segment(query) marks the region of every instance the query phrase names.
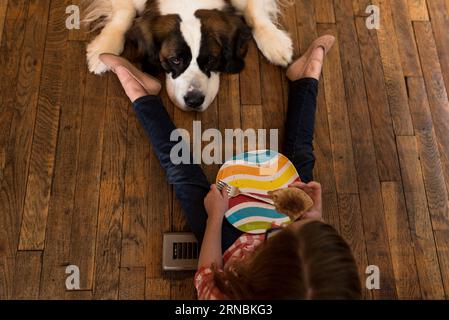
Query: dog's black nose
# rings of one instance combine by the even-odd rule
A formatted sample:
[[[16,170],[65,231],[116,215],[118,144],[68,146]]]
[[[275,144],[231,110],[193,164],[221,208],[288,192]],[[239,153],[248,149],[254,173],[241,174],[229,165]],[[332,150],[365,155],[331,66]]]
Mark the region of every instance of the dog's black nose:
[[[195,109],[200,107],[203,103],[205,99],[205,97],[201,92],[195,91],[191,91],[193,92],[188,93],[184,98],[186,105],[190,108],[191,108]]]

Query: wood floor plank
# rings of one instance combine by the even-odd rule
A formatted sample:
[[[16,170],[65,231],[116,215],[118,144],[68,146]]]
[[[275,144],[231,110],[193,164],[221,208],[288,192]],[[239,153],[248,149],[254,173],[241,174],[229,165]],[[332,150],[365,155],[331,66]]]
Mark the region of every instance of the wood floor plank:
[[[314,151],[316,159],[314,173],[314,179],[318,181],[322,184],[322,189],[324,194],[329,193],[336,195],[336,181],[333,162],[334,164],[333,152],[329,129],[329,124],[326,101],[324,83],[320,82],[318,90],[319,90],[317,100],[317,110],[315,124]]]
[[[10,146],[10,131],[14,114],[15,98],[15,91],[23,41],[25,32],[29,1],[9,1],[7,11],[8,15],[5,19],[2,40],[0,48],[0,162],[0,215],[0,266],[0,280],[2,284],[2,296],[10,297],[12,293],[15,253],[17,249],[24,195],[20,189],[16,189],[17,182],[24,183],[15,177],[15,154]]]
[[[200,121],[201,125],[201,130],[204,134],[208,129],[216,130],[220,127],[219,118],[219,110],[218,101],[220,99],[215,99],[213,103],[207,109],[207,110],[197,115],[197,121]],[[209,182],[211,183],[215,183],[218,171],[221,166],[221,162],[224,162],[224,157],[222,153],[219,161],[215,162],[211,164],[206,163],[204,159],[201,162],[201,167]],[[204,153],[204,148],[212,141],[202,141],[202,149]],[[214,154],[210,156],[215,156],[215,152]]]
[[[93,286],[93,279],[97,221],[98,216],[100,183],[103,143],[103,137],[106,107],[106,102],[107,80],[105,77],[100,78],[92,74],[88,73],[86,79],[82,119],[81,122],[80,143],[80,149],[78,155],[78,166],[75,191],[74,207],[73,211],[71,227],[70,248],[70,254],[69,263],[79,267],[81,276],[80,286],[81,290],[92,290]]]
[[[410,17],[412,21],[429,21],[429,17],[426,0],[407,0]]]
[[[120,270],[119,300],[143,300],[145,297],[145,272],[146,274],[145,268],[135,268],[122,267]]]
[[[262,112],[263,114],[263,109],[262,105],[243,105],[242,108],[242,130],[253,129],[258,130],[256,129],[263,128],[263,119]]]
[[[414,93],[410,98],[410,105],[416,129],[416,133],[418,148],[422,169],[424,184],[426,190],[427,202],[432,223],[441,270],[447,270],[449,258],[447,247],[447,241],[443,236],[448,234],[449,226],[449,205],[448,194],[444,178],[444,174],[439,152],[437,140],[432,123],[432,119],[423,78],[407,78],[409,89]],[[447,296],[448,283],[447,272],[442,272],[443,282]]]
[[[410,77],[406,79],[409,91],[415,93],[409,96],[410,108],[414,125],[416,132],[431,131],[433,128],[432,116],[428,99],[424,79],[421,77]]]
[[[363,68],[363,72],[373,135],[379,177],[381,181],[401,181],[397,152],[395,136],[385,84],[376,31],[367,29],[365,23],[365,18],[357,17],[355,21],[357,30],[360,51],[360,55]]]
[[[66,292],[66,300],[82,301],[91,300],[93,299],[93,295],[91,290],[71,290]]]
[[[285,127],[285,115],[284,96],[286,93],[285,80],[279,68],[271,64],[264,58],[260,60],[261,79],[262,95],[263,121],[264,127],[267,131],[266,144],[268,149],[282,151]],[[277,138],[271,134],[277,132]]]
[[[162,254],[163,232],[173,231],[172,226],[172,214],[173,210],[172,199],[173,198],[172,189],[167,183],[165,174],[159,164],[159,161],[152,152],[151,159],[151,181],[149,191],[149,208],[147,226],[146,265],[146,277],[149,279],[160,279],[164,277],[162,270]]]
[[[403,191],[401,182],[382,182],[382,193],[386,222],[393,266],[396,283],[398,298],[402,300],[418,299],[422,298],[415,258],[414,250],[410,233],[409,224]]]
[[[444,177],[444,171],[440,155],[436,136],[434,128],[424,80],[421,78],[408,78],[407,83],[410,91],[415,93],[410,96],[410,105],[414,122],[422,167],[424,181],[426,189],[427,200],[432,218],[433,230],[444,230],[448,229],[449,216],[448,201],[448,195]]]
[[[299,38],[297,24],[297,18],[296,14],[297,8],[296,9],[297,4],[296,1],[291,1],[280,7],[281,11],[280,22],[282,26],[288,33],[291,39],[292,39],[294,52],[294,57],[298,57],[300,52],[299,42]]]
[[[159,287],[151,288],[152,284],[156,285],[164,282],[168,287],[168,294],[164,297],[168,299],[170,295],[170,278],[162,273],[162,255],[163,233],[172,231],[173,196],[172,187],[168,185],[166,176],[160,164],[153,151],[150,151],[150,170],[151,174],[149,178],[150,182],[148,192],[148,215],[146,229],[146,289],[145,294],[147,299],[151,294],[157,294],[153,291],[159,290]],[[165,91],[161,95],[163,103],[170,115],[173,115],[175,107],[168,98]],[[149,146],[148,138],[144,141]]]
[[[58,135],[58,146],[56,150],[56,156],[53,182],[49,207],[42,269],[40,295],[39,299],[65,299],[65,269],[69,259],[70,240],[77,171],[77,160],[79,151],[81,147],[79,143],[85,86],[87,67],[84,62],[85,48],[82,43],[68,43],[66,56],[75,59],[79,59],[80,63],[67,64],[64,73],[64,83],[71,83],[71,91],[65,91],[61,99],[61,112],[60,129]]]
[[[103,141],[103,149],[98,217],[95,258],[94,289],[93,293],[95,299],[117,299],[119,288],[120,262],[122,247],[122,229],[124,206],[126,149],[127,123],[128,110],[130,104],[128,99],[123,97],[120,83],[114,75],[110,75],[108,81],[107,101]]]
[[[46,40],[44,58],[42,69],[41,83],[39,92],[37,110],[29,167],[21,233],[21,239],[19,249],[43,249],[48,212],[48,208],[53,175],[61,105],[61,96],[63,89],[63,69],[65,65],[65,51],[67,47],[67,30],[60,27],[64,19],[66,5],[65,0],[51,1],[50,15]]]
[[[449,191],[449,141],[447,138],[449,131],[449,104],[447,91],[444,84],[443,76],[444,70],[438,59],[437,50],[432,34],[432,29],[429,22],[415,22],[414,24],[416,37],[418,44],[427,91],[428,99],[432,116],[432,121],[435,131],[440,151],[440,156],[444,171],[443,171],[447,187]]]
[[[0,92],[10,94],[4,94],[0,95],[0,178],[2,177],[4,168],[7,161],[7,147],[15,102],[15,94],[19,67],[22,55],[22,48],[26,31],[27,18],[29,9],[29,0],[25,1],[8,1],[2,0],[0,12],[0,27],[2,31],[0,34],[0,68],[0,76],[3,81],[0,81]]]
[[[182,231],[172,229],[173,196],[172,189],[167,182],[166,176],[157,159],[153,152],[151,152],[151,169],[150,186],[148,190],[149,195],[148,204],[149,207],[147,225],[146,260],[146,277],[149,279],[162,279],[164,276],[162,270],[162,255],[163,233],[171,231]]]
[[[427,98],[425,85],[423,79],[419,78],[408,78],[409,91],[416,93],[410,97],[413,117],[417,131],[417,138],[426,192],[429,211],[431,215],[440,266],[442,270],[446,270],[448,261],[447,241],[448,237],[447,227],[448,205],[446,187],[444,181],[441,162],[438,153],[438,148],[432,122],[432,118],[429,105]],[[447,295],[447,273],[442,272],[445,290]]]
[[[390,1],[393,18],[399,49],[404,76],[421,76],[421,68],[416,44],[410,15],[407,9],[408,5],[407,0],[398,0],[394,1]]]
[[[338,203],[340,219],[340,234],[348,243],[352,251],[357,264],[362,284],[363,292],[363,296],[366,300],[372,298],[372,293],[364,285],[364,280],[366,277],[365,270],[369,264],[367,256],[367,250],[364,239],[364,229],[361,212],[359,195],[352,194],[338,194]]]
[[[39,295],[39,286],[41,270],[42,256],[42,251],[23,251],[16,254],[16,268],[14,276],[12,300],[36,300]]]
[[[147,279],[147,285],[148,293],[147,298],[161,299],[170,297],[172,299],[196,299],[196,292],[193,286],[193,272],[180,272],[170,274],[171,281],[168,288],[165,275],[162,279]],[[219,98],[212,103],[212,104],[205,112],[196,115],[196,120],[200,121],[202,133],[209,129],[215,129],[220,127],[219,122]],[[174,200],[172,231],[190,231],[179,203],[176,199]],[[201,167],[210,183],[214,183],[220,164],[207,164],[202,161]],[[228,91],[231,98],[227,97],[226,101],[238,98],[239,94]],[[190,131],[192,124],[189,122],[194,119],[190,119],[182,126],[183,121],[177,121],[182,127],[190,126],[189,131]],[[162,267],[159,263],[157,272],[161,273]],[[230,115],[229,110],[224,110],[222,114]],[[162,251],[158,248],[159,256],[159,260],[162,256]],[[158,289],[161,293],[155,293],[153,289]],[[208,143],[203,142],[202,148]],[[162,242],[158,245],[162,248]],[[224,154],[221,155],[223,160]],[[149,287],[154,285],[154,288]],[[177,112],[175,110],[175,117]]]
[[[314,149],[316,159],[314,173],[314,178],[322,184],[323,194],[332,193],[336,199],[336,186],[333,161],[332,146],[330,136],[328,114],[325,93],[324,82],[320,81],[317,100],[317,110],[315,124]],[[314,8],[312,2],[308,1],[298,1],[296,4],[296,12],[297,18],[302,23],[297,25],[300,51],[305,52],[309,46],[317,36],[317,27],[314,21]],[[325,64],[329,63],[326,59]]]
[[[240,85],[239,75],[233,75],[223,74],[221,80],[221,85],[218,97],[219,123],[219,128],[223,133],[225,129],[241,128],[241,100],[239,87]]]
[[[338,197],[336,191],[336,185],[334,172],[332,147],[329,130],[328,114],[323,81],[320,81],[318,90],[317,105],[317,110],[315,124],[314,147],[314,152],[316,159],[314,173],[314,180],[321,182],[323,193],[323,216],[326,222],[330,224],[340,231],[340,220],[338,204]],[[297,19],[303,23],[298,24],[299,46],[301,52],[305,52],[310,44],[318,35],[318,30],[322,36],[325,32],[325,28],[317,27],[314,21],[314,9],[313,4],[309,1],[298,1],[296,4]],[[325,64],[329,63],[325,60]]]
[[[342,70],[345,75],[344,79],[347,103],[347,107],[351,130],[354,154],[354,159],[357,175],[366,242],[368,260],[370,264],[377,265],[382,270],[383,284],[380,290],[374,291],[374,297],[387,299],[396,298],[396,289],[394,285],[394,276],[389,247],[387,230],[383,210],[382,197],[377,166],[376,157],[367,98],[364,86],[363,70],[359,52],[357,33],[355,27],[351,0],[341,0],[334,4],[337,23],[338,36],[341,42],[340,50]]]
[[[194,286],[194,272],[186,271],[180,271],[170,274],[170,300],[197,300],[197,294],[196,290]],[[163,292],[164,296],[165,294],[164,290]]]
[[[297,25],[296,8],[297,4],[296,1],[290,1],[285,3],[285,5],[280,6],[280,18],[279,20],[281,25],[288,33],[292,41],[293,47],[293,59],[299,58],[300,52],[300,44]],[[289,101],[288,100],[289,80],[286,78],[285,71],[281,69],[281,75],[283,94],[283,102]],[[284,102],[283,106],[284,113],[286,113],[288,105]]]
[[[385,0],[376,0],[372,3],[377,5],[384,14],[381,14],[381,28],[377,31],[379,46],[384,72],[385,84],[390,105],[390,109],[396,135],[413,135],[414,133],[408,104],[407,93],[404,78],[404,73],[401,67],[401,62],[397,40],[391,11],[390,2]]]
[[[178,300],[183,298],[192,300],[196,298],[196,293],[193,284],[193,274],[190,272],[178,272],[170,275],[170,299]],[[197,120],[197,114],[193,112],[187,113],[182,111],[178,108],[174,106],[174,114],[173,116],[176,127],[186,129],[191,138],[191,146],[193,142],[193,122]],[[171,230],[177,232],[189,232],[190,230],[179,202],[174,193],[173,196],[173,206],[171,222]],[[239,92],[234,92],[230,90],[230,94],[239,97]],[[235,86],[235,90],[238,90],[239,86]],[[232,75],[237,78],[238,81],[238,75]],[[158,257],[162,257],[161,253]],[[194,152],[192,145],[192,151]],[[162,249],[162,245],[160,245],[161,249]]]
[[[193,283],[193,272],[189,272],[175,272],[170,274],[170,299],[175,300],[192,300],[196,299],[196,292]],[[182,209],[180,203],[173,193],[173,203],[172,220],[171,231],[178,232],[190,232],[191,230],[186,220]],[[191,121],[191,117],[187,117],[189,120],[183,124],[177,126],[179,127],[186,128],[191,132]],[[183,121],[178,120],[177,123],[182,123]],[[175,118],[177,113],[175,109]],[[190,137],[193,137],[192,132]],[[191,114],[192,117],[195,114]],[[159,255],[162,257],[162,254]]]
[[[315,9],[315,15],[316,23],[335,23],[335,16],[334,12],[333,1],[323,0],[313,0],[313,2]]]
[[[262,99],[264,122],[265,129],[275,129],[279,130],[279,147],[282,146],[282,142],[285,120],[283,95],[285,94],[284,87],[284,79],[279,68],[270,63],[263,57],[260,60],[261,85],[262,91]],[[274,146],[270,149],[275,149]]]
[[[245,60],[245,68],[240,74],[240,83],[241,103],[244,105],[261,105],[261,88],[260,81],[259,58],[259,52],[257,46],[254,41],[251,41],[248,48],[248,52],[247,56]]]
[[[267,149],[267,145],[266,145],[269,133],[270,132],[266,132],[266,134],[261,134],[265,131],[260,131],[263,127],[263,109],[262,105],[242,105],[242,129],[245,133],[247,129],[248,130],[254,130],[256,134],[257,140],[255,145],[249,145],[248,140],[249,139],[245,139],[244,144],[244,150],[246,151],[263,150]]]
[[[166,176],[158,160],[153,152],[151,152],[151,180],[149,192],[150,196],[149,201],[150,210],[147,225],[147,253],[145,299],[170,299],[170,289],[171,281],[170,276],[163,273],[162,266],[163,232],[179,231],[173,228],[174,212],[173,204],[175,196],[172,187],[168,184]],[[175,112],[175,107],[164,92],[163,96],[163,102],[169,113],[173,116]],[[193,114],[190,114],[192,118],[193,121]]]
[[[353,0],[352,3],[354,13],[355,17],[359,18],[361,17],[365,19],[365,21],[370,14],[372,14],[372,12],[368,13],[366,12],[368,8],[368,6],[372,5],[371,1],[369,0]]]
[[[296,10],[296,18],[297,22],[301,20],[301,23],[297,23],[297,37],[299,49],[302,54],[306,51],[308,47],[313,41],[317,36],[317,24],[315,20],[315,7],[313,1],[301,0],[297,0],[295,8]]]
[[[449,266],[449,248],[448,244],[449,226],[449,212],[447,191],[442,174],[441,164],[438,160],[439,156],[434,132],[430,131],[417,132],[418,147],[423,173],[424,182],[427,196],[428,205],[432,223],[440,267],[442,271],[442,276],[446,297],[449,297],[449,274],[443,270],[448,270]]]
[[[146,284],[145,299],[148,300],[168,300],[170,297],[170,281],[165,279],[148,279],[146,280]]]
[[[178,108],[174,106],[173,120],[176,127],[179,128],[185,129],[188,133],[190,137],[191,152],[194,153],[193,146],[193,124],[197,119],[197,113],[193,112],[184,112]],[[172,221],[171,219],[173,231],[188,231],[189,229],[188,225],[183,213],[179,202],[175,195],[173,195],[173,202]]]
[[[226,129],[230,129],[241,128],[242,124],[241,115],[241,100],[239,88],[240,82],[238,75],[228,75],[226,74],[221,76],[221,86],[218,95],[218,116],[219,122],[217,128],[224,134]],[[223,157],[224,161],[228,160],[230,152],[231,153],[235,154],[236,151],[235,144],[230,146],[224,143]],[[229,146],[229,150],[225,149]]]
[[[16,176],[17,182],[22,184],[20,193],[24,195],[25,193],[29,162],[36,118],[39,89],[41,82],[41,74],[43,62],[43,57],[46,40],[46,32],[41,30],[46,30],[48,21],[50,1],[31,1],[29,8],[26,31],[17,81],[16,98],[16,103],[15,107],[18,112],[14,118],[11,127],[11,140],[14,145],[14,155],[17,157],[14,162],[17,166],[16,171]],[[25,209],[22,221],[19,245],[19,250],[30,250],[43,249],[44,234],[46,222],[44,218],[40,217],[39,213],[31,212]]]
[[[358,194],[357,176],[355,169],[353,148],[345,92],[343,75],[341,65],[339,45],[337,43],[329,53],[327,57],[327,63],[323,67],[323,76],[325,96],[326,101],[334,164],[334,170],[337,192],[341,194]],[[338,37],[337,32],[334,25],[326,25],[322,24],[319,34],[331,34]]]
[[[171,281],[170,296],[170,300],[197,300],[197,295],[196,290],[193,284],[193,280],[194,272],[177,272],[175,275],[174,273]]]
[[[7,9],[8,5],[8,0],[0,0],[0,44],[2,40],[4,26],[6,14]]]
[[[447,7],[446,8],[444,0],[433,0],[431,1],[427,1],[427,3],[430,15],[430,19],[432,24],[433,33],[437,49],[442,72],[447,92],[449,89],[449,35],[446,30],[449,30],[449,4],[446,0]]]
[[[203,134],[206,130],[219,128],[219,121],[218,116],[219,112],[218,107],[218,99],[216,99],[206,111],[197,115],[197,120],[201,122],[201,128]],[[210,164],[205,163],[204,158],[201,166],[207,178],[210,183],[214,183],[215,182],[218,171],[221,166],[221,162]],[[202,141],[202,151],[211,142],[209,141]],[[224,161],[222,154],[221,161]],[[242,114],[243,110],[244,106],[242,106]]]
[[[322,196],[323,214],[323,218],[325,222],[333,226],[336,230],[340,232],[340,219],[338,201],[338,195],[335,193],[323,193]]]
[[[89,40],[90,35],[86,29],[85,25],[82,24],[84,23],[80,23],[80,28],[78,29],[73,29],[69,30],[68,35],[68,40],[73,41],[85,41]],[[83,0],[71,0],[69,5],[73,5],[78,7],[80,11],[81,19],[82,21],[83,17],[83,13],[87,2]]]
[[[445,296],[441,274],[430,217],[422,174],[421,164],[419,158],[419,153],[416,138],[411,136],[398,136],[397,138],[400,163],[402,172],[404,191],[412,238],[415,249],[416,264],[419,277],[422,295],[423,299],[444,299]]]
[[[3,300],[7,300],[8,298],[8,294],[7,289],[8,291],[8,287],[7,278],[6,280],[7,275],[8,263],[6,263],[6,259],[3,256],[1,260],[0,258],[0,299]],[[13,283],[13,278],[12,281]]]
[[[260,65],[261,79],[262,95],[263,117],[264,128],[268,130],[277,128],[279,137],[278,148],[282,147],[282,140],[284,135],[285,113],[284,115],[283,86],[283,80],[279,68],[271,64],[264,59],[261,59]],[[267,137],[267,144],[269,149],[276,149],[271,142]]]
[[[444,284],[444,288],[446,293],[446,299],[448,299],[448,286],[447,288],[448,280],[448,275],[446,271],[449,265],[449,234],[448,230],[434,230],[434,235],[437,246],[439,262],[442,273],[443,280]]]
[[[149,217],[151,210],[149,201],[151,196],[149,192],[150,188],[151,173],[150,154],[151,148],[146,133],[140,124],[132,107],[128,109],[128,115],[126,154],[125,183],[122,250],[121,255],[121,267],[145,267],[146,263],[146,254],[147,226]]]

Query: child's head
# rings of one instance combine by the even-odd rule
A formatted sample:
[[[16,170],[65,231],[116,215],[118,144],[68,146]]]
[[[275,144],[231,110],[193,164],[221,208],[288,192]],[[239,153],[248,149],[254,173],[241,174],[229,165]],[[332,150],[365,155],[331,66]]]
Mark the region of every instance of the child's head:
[[[223,273],[215,272],[215,281],[218,288],[230,298],[237,299],[354,299],[361,298],[361,286],[356,264],[349,246],[333,227],[318,220],[305,220],[296,222],[268,239],[266,243],[246,262],[237,263]]]

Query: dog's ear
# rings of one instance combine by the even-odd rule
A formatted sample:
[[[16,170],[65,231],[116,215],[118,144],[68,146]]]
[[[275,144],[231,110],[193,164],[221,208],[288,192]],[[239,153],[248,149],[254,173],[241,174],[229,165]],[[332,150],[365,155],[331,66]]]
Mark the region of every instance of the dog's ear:
[[[137,49],[137,53],[139,58],[145,61],[144,63],[148,69],[160,70],[160,64],[158,55],[158,51],[153,33],[152,31],[151,20],[144,16],[136,19],[135,20],[132,26],[128,31],[126,35],[127,40],[131,42]]]
[[[222,52],[224,60],[223,72],[230,73],[238,73],[242,71],[245,65],[245,61],[244,60],[248,51],[248,44],[252,37],[252,32],[251,30],[240,16],[235,16],[232,24],[235,28],[229,34],[223,35],[225,38],[223,42],[223,50]]]

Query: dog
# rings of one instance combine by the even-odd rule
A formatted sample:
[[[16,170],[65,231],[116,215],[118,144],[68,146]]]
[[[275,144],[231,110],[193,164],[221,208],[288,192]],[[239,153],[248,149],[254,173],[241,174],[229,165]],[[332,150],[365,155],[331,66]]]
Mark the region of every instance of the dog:
[[[127,39],[134,43],[145,59],[146,70],[165,70],[167,92],[171,100],[182,110],[203,112],[213,101],[218,94],[221,73],[238,73],[244,69],[244,59],[247,53],[248,43],[253,36],[262,53],[272,64],[286,66],[292,61],[293,51],[292,41],[287,32],[278,27],[277,20],[279,13],[279,5],[276,0],[91,0],[86,12],[85,21],[96,24],[96,28],[102,28],[101,33],[87,46],[87,57],[89,70],[97,75],[107,71],[107,67],[99,60],[100,53],[112,53],[118,55],[122,53]]]

